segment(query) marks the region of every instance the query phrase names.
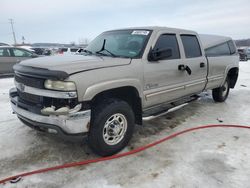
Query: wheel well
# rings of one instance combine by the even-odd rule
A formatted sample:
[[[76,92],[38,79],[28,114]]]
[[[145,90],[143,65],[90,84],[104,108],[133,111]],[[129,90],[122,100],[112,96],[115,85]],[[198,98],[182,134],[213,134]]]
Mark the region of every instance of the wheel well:
[[[137,89],[131,86],[124,86],[126,87],[122,87],[108,90],[102,92],[98,94],[92,99],[91,103],[91,107],[94,105],[96,105],[102,101],[106,98],[117,98],[127,102],[132,108],[134,112],[135,116],[135,123],[141,125],[142,125],[142,108],[141,99],[137,90]]]
[[[234,88],[238,78],[238,74],[239,70],[236,66],[235,68],[231,68],[228,73],[229,84],[230,88]]]

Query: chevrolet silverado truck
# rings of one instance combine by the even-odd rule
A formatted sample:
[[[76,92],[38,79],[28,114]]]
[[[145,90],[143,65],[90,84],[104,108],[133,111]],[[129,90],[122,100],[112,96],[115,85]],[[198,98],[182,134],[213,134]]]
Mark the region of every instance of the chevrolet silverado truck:
[[[90,43],[80,55],[43,57],[24,61],[14,66],[15,76],[15,88],[10,89],[10,98],[13,111],[24,124],[37,130],[60,136],[70,140],[87,138],[87,142],[92,150],[99,155],[106,156],[114,154],[122,150],[128,143],[132,136],[135,124],[141,125],[144,120],[149,120],[178,108],[197,98],[198,94],[205,90],[212,90],[213,99],[217,102],[222,102],[227,99],[230,88],[234,88],[238,75],[239,59],[234,42],[228,37],[219,37],[207,35],[199,35],[195,32],[187,30],[162,27],[139,27],[107,31],[101,34]]]

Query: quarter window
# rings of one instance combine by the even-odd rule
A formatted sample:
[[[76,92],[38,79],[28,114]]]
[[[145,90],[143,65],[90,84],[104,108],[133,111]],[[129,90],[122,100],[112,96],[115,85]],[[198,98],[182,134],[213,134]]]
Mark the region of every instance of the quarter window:
[[[202,55],[201,52],[200,46],[197,38],[195,35],[181,35],[181,37],[185,53],[186,58],[191,58],[200,57]]]
[[[167,49],[171,49],[172,51],[172,56],[171,56],[165,59],[179,59],[180,57],[178,42],[177,43],[176,35],[174,34],[164,34],[162,35],[161,35],[156,43],[155,47],[153,48],[156,50]]]

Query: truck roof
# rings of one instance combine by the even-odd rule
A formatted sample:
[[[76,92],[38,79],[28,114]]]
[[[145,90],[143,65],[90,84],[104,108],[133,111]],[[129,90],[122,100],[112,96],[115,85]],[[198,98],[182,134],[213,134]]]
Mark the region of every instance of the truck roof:
[[[224,36],[214,35],[203,34],[199,34],[200,38],[202,44],[204,49],[211,48],[209,47],[215,46],[222,43],[227,42],[227,41],[232,40],[232,38]]]
[[[166,30],[168,32],[183,34],[192,34],[197,35],[197,32],[190,30],[181,29],[168,27],[156,26],[143,26],[141,27],[133,27],[123,28],[112,30],[110,31],[123,30],[129,29],[140,30],[152,30],[157,32],[158,31]],[[224,36],[215,35],[203,34],[199,34],[200,38],[202,44],[204,49],[211,48],[209,47],[215,46],[222,43],[226,42],[230,40],[232,40],[232,38]]]
[[[131,27],[123,28],[112,30],[109,31],[121,30],[125,30],[127,29],[138,30],[136,29],[141,30],[149,30],[158,31],[167,30],[168,32],[177,33],[193,34],[198,34],[195,31],[182,29],[168,27],[158,26],[143,26],[145,27],[141,26],[143,27]]]

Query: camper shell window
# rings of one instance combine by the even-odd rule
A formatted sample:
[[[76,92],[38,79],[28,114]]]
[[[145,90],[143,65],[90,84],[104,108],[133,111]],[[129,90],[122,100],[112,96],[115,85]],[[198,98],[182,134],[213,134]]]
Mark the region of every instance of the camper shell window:
[[[225,42],[221,44],[205,49],[205,52],[208,57],[217,56],[227,56],[232,55],[236,53],[236,49],[234,44],[233,41],[228,41],[226,42]]]

